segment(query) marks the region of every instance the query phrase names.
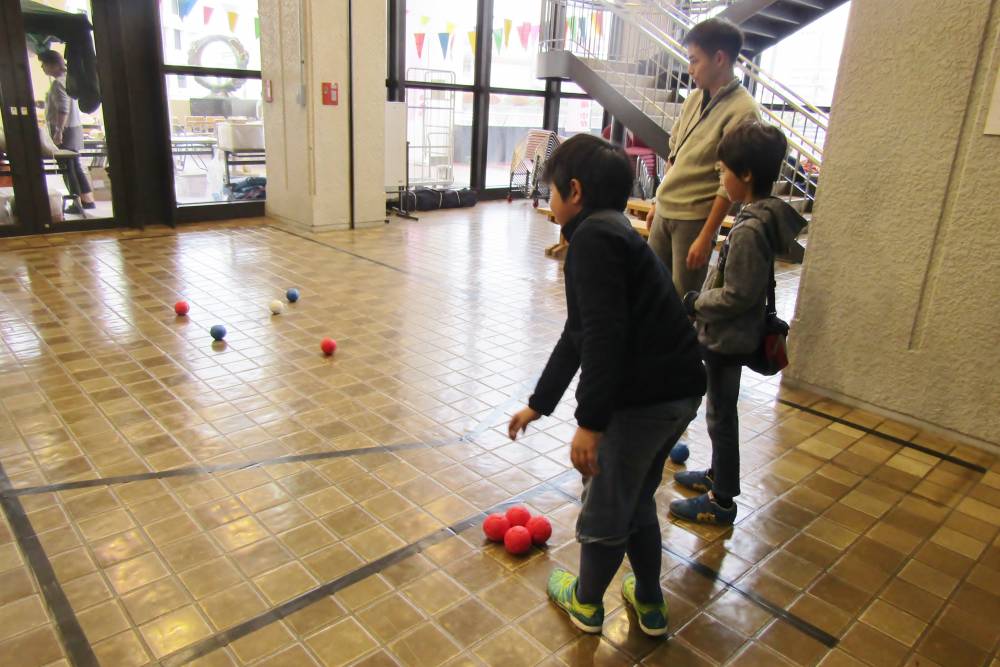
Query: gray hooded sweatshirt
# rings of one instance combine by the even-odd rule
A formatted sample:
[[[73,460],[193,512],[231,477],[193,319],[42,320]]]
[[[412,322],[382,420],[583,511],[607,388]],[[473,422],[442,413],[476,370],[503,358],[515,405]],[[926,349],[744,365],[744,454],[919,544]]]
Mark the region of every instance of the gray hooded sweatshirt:
[[[743,206],[721,250],[719,262],[709,272],[702,291],[694,303],[699,343],[713,353],[740,355],[754,352],[760,343],[765,321],[765,308],[770,271],[775,255],[787,252],[806,222],[798,212],[781,199],[771,197]]]

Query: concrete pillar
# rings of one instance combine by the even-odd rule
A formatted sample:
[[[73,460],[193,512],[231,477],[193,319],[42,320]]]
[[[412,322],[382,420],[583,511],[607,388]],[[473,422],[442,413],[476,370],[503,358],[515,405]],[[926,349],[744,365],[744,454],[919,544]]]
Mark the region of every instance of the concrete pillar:
[[[1000,137],[983,134],[1000,63],[1000,0],[884,0],[853,3],[840,67],[818,197],[790,341],[792,360],[785,379],[837,398],[982,443],[1000,444],[1000,213]]]
[[[384,171],[384,116],[386,64],[386,3],[357,0],[260,0],[262,73],[265,83],[270,80],[273,100],[263,104],[267,152],[268,186],[267,215],[313,232],[383,224],[385,220]],[[322,85],[326,81],[339,87],[339,105],[323,105]],[[349,2],[353,29],[353,54],[348,52]],[[351,191],[351,145],[353,140],[353,213]],[[353,97],[354,120],[352,137],[349,116]],[[349,70],[353,55],[353,82]]]

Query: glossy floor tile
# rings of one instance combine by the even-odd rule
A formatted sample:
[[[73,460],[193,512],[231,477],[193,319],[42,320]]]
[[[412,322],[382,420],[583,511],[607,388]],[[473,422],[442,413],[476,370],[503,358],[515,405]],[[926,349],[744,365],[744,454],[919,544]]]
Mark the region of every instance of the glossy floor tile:
[[[572,391],[554,414],[512,445],[504,434],[506,418],[525,400],[562,326],[565,311],[560,264],[542,254],[558,231],[525,202],[430,214],[371,230],[311,235],[258,220],[211,225],[0,240],[0,457],[4,511],[0,526],[0,663],[33,666],[96,663],[104,665],[846,665],[1000,665],[995,618],[1000,617],[1000,468],[996,456],[746,373],[741,393],[742,481],[739,522],[731,531],[666,520],[668,502],[685,494],[666,476],[658,494],[665,545],[662,582],[671,610],[669,639],[652,641],[640,633],[617,593],[624,569],[607,592],[604,635],[583,636],[545,600],[544,585],[552,566],[578,567],[574,530],[580,486],[566,453],[574,429]],[[482,512],[517,498],[552,520],[549,548],[516,558],[481,538]],[[797,291],[799,267],[780,266],[778,273],[779,312],[790,319]],[[689,428],[690,467],[706,467],[711,452],[702,414]],[[295,285],[303,297],[275,317],[267,305]],[[327,335],[339,341],[335,357],[323,357],[318,344]],[[213,343],[207,329],[220,322],[229,329],[224,343]],[[181,298],[192,305],[188,318],[175,317],[172,304]]]

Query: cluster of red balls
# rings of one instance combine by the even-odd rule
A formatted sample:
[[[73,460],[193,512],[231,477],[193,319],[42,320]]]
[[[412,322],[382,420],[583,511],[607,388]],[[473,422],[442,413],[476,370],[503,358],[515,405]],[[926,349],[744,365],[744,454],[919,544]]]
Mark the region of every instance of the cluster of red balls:
[[[543,516],[532,516],[528,510],[521,506],[516,506],[507,510],[505,514],[498,513],[489,515],[483,523],[483,532],[489,540],[495,542],[503,542],[506,549],[510,554],[521,555],[530,551],[532,544],[543,546],[551,536],[552,530],[550,522]]]

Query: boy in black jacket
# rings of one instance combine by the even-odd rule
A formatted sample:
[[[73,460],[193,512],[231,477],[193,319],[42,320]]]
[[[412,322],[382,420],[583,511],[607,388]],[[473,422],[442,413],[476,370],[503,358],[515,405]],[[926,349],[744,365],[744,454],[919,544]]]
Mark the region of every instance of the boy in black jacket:
[[[643,632],[656,637],[667,632],[667,611],[660,586],[661,539],[654,494],[660,483],[666,456],[695,415],[707,384],[694,333],[668,272],[622,213],[633,181],[626,154],[599,138],[581,134],[568,140],[554,152],[546,165],[545,180],[551,184],[551,209],[569,244],[564,268],[568,315],[564,330],[528,403],[508,424],[512,440],[533,421],[552,412],[579,368],[582,372],[576,394],[578,427],[571,446],[571,462],[584,477],[583,505],[575,528],[581,547],[580,578],[556,568],[547,584],[550,597],[582,631],[597,633],[603,628],[603,596],[627,553],[634,573],[623,581],[622,598],[635,609]]]

